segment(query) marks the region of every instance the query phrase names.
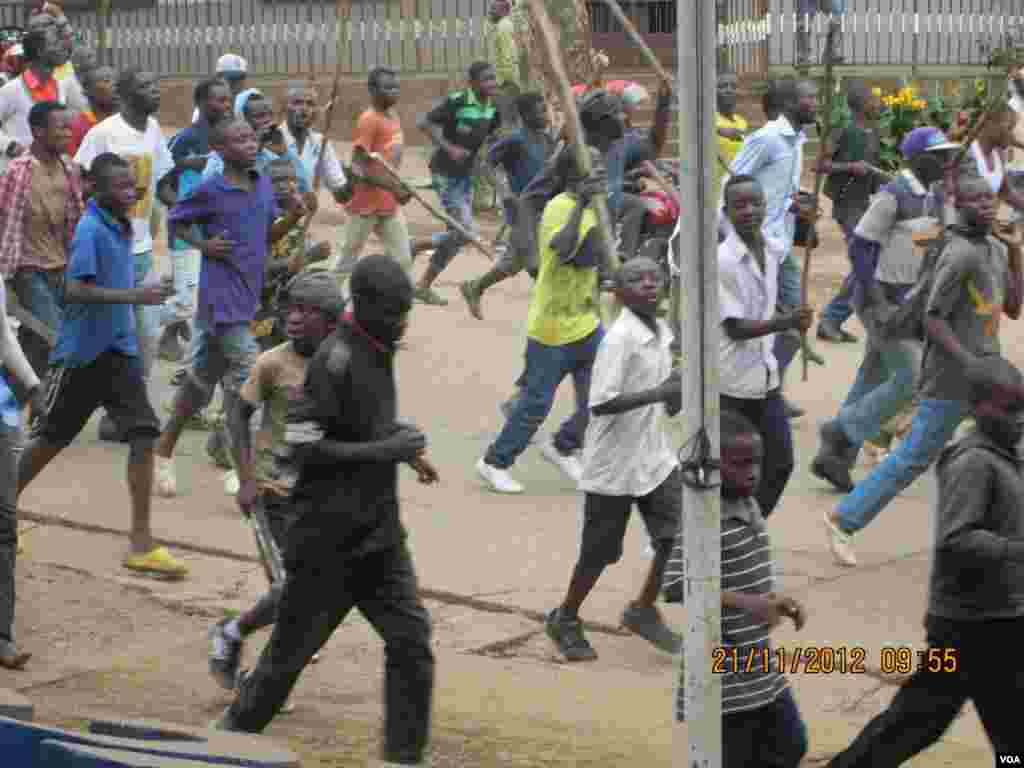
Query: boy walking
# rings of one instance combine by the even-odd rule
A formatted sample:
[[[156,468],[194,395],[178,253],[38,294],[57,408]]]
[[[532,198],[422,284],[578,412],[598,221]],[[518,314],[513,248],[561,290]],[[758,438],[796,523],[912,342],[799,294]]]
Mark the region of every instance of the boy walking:
[[[290,406],[286,436],[298,473],[292,496],[296,521],[289,530],[284,563],[287,574],[272,635],[254,672],[245,678],[232,705],[216,724],[220,729],[261,733],[284,704],[303,669],[354,607],[359,609],[385,642],[383,757],[385,766],[423,766],[430,728],[434,674],[430,618],[419,597],[415,571],[399,509],[398,464],[422,460],[428,439],[417,427],[399,421],[393,357],[406,328],[414,290],[407,273],[391,258],[375,254],[359,261],[350,280],[353,312],[351,323],[343,323],[321,345],[308,364],[302,398]]]
[[[518,208],[516,199],[541,171],[555,150],[555,143],[548,132],[547,113],[542,97],[536,93],[528,93],[517,97],[515,101],[523,126],[494,142],[488,153],[489,162],[506,170],[509,195],[503,201],[505,222],[511,232],[517,225],[516,217]],[[462,283],[460,290],[473,318],[482,319],[481,300],[485,291],[497,283],[517,274],[524,269],[536,274],[536,263],[524,263],[522,250],[506,246],[496,263],[482,277]]]
[[[117,156],[106,152],[94,158],[92,173],[97,190],[76,230],[66,274],[65,300],[68,304],[52,357],[44,409],[18,465],[19,494],[78,435],[96,409],[103,405],[129,444],[127,477],[132,507],[131,553],[122,564],[130,570],[170,577],[183,577],[188,569],[154,541],[150,525],[151,491],[153,476],[153,442],[159,434],[159,422],[148,398],[132,305],[159,306],[174,293],[170,285],[136,288],[129,215],[137,200],[137,182],[129,163]]]
[[[808,748],[806,727],[771,644],[770,633],[784,618],[791,618],[797,631],[803,628],[806,616],[804,607],[794,598],[775,594],[773,585],[774,563],[766,525],[755,496],[761,479],[765,446],[754,424],[733,410],[721,410],[721,646],[715,659],[707,660],[722,677],[722,768],[746,768],[763,765],[775,768],[797,768]],[[684,596],[683,538],[681,532],[666,571],[666,589]],[[677,699],[677,720],[685,721],[685,681],[681,673]]]
[[[993,663],[999,649],[1019,647],[1024,640],[1024,513],[1019,502],[1024,495],[1024,467],[1018,452],[1024,408],[1024,379],[1019,370],[997,355],[978,359],[966,368],[967,397],[978,429],[944,450],[937,464],[938,496],[934,545],[925,622],[928,650],[917,671],[904,683],[886,710],[872,720],[848,748],[830,761],[829,768],[897,768],[939,740],[970,698],[995,752],[1024,756],[1024,739],[1018,710],[1010,704],[1024,688],[1024,669],[1020,665]]]
[[[909,167],[879,192],[849,238],[849,252],[853,267],[853,300],[867,337],[862,363],[839,413],[821,427],[819,451],[811,466],[811,473],[846,493],[854,488],[850,472],[863,443],[876,440],[888,421],[903,411],[912,401],[921,357],[920,339],[893,338],[883,320],[902,304],[920,272],[921,258],[913,239],[914,233],[937,225],[942,202],[928,205],[928,190],[942,179],[947,155],[959,145],[950,143],[939,129],[925,126],[909,132],[900,146]]]
[[[378,154],[394,169],[400,168],[403,157],[404,139],[396,107],[400,92],[399,76],[395,70],[379,67],[371,71],[368,78],[371,107],[363,112],[357,123],[353,145],[352,168],[355,179],[353,195],[348,207],[350,217],[345,226],[336,269],[339,274],[351,273],[370,234],[375,233],[381,241],[386,253],[411,274],[413,259],[406,220],[400,208],[411,199],[410,194],[397,183],[371,155]]]
[[[524,489],[508,472],[549,414],[559,383],[568,375],[572,375],[576,394],[576,411],[541,448],[542,455],[577,484],[583,472],[576,454],[582,447],[589,417],[588,402],[592,367],[603,333],[596,300],[599,267],[608,261],[596,225],[598,220],[590,204],[594,196],[607,194],[607,175],[597,149],[589,146],[595,169],[590,177],[581,178],[574,163],[568,191],[556,197],[546,206],[537,237],[541,245],[539,271],[528,315],[525,383],[522,395],[514,402],[502,431],[475,466],[478,474],[491,489],[500,493],[522,493]]]
[[[617,293],[625,306],[600,344],[593,369],[589,404],[592,416],[585,439],[580,486],[584,493],[584,521],[579,558],[563,603],[547,615],[546,632],[568,661],[594,660],[598,657],[584,634],[577,613],[606,567],[620,561],[631,509],[635,504],[648,530],[655,555],[641,593],[624,611],[623,624],[662,650],[674,654],[682,640],[666,626],[655,604],[660,591],[665,568],[680,522],[681,488],[677,461],[662,423],[661,406],[672,416],[679,412],[681,396],[678,373],[672,373],[671,333],[666,323],[655,316],[667,280],[655,261],[640,256],[623,265],[616,276]]]
[[[225,168],[200,184],[188,198],[176,204],[169,214],[172,235],[197,248],[202,255],[191,369],[174,397],[172,414],[156,447],[156,492],[163,497],[177,494],[172,452],[188,419],[208,403],[218,381],[224,390],[225,412],[230,412],[259,352],[250,327],[261,299],[268,248],[287,233],[305,212],[300,199],[294,198],[288,215],[280,219],[269,176],[254,171],[259,147],[254,129],[246,121],[232,117],[213,126],[210,145],[221,157]],[[191,229],[198,223],[201,236]]]
[[[880,178],[868,166],[878,167],[881,157],[880,135],[873,125],[880,115],[881,101],[862,81],[853,81],[848,87],[847,102],[851,112],[851,123],[837,138],[831,158],[823,161],[822,168],[828,175],[823,191],[833,202],[833,218],[842,230],[845,241],[849,243],[853,231],[868,208],[872,197],[880,188]],[[845,279],[839,292],[824,309],[818,323],[817,338],[831,342],[855,342],[857,337],[841,328],[854,311],[851,304],[854,279],[851,272]]]
[[[996,197],[986,179],[977,176],[959,179],[955,204],[961,221],[949,229],[949,239],[936,264],[923,321],[925,340],[919,390],[921,401],[913,419],[910,434],[831,511],[824,514],[831,552],[840,565],[851,566],[857,564],[850,538],[868,525],[894,497],[905,489],[932,464],[968,412],[968,387],[963,374],[976,359],[1000,354],[999,327],[1002,314],[1016,320],[1020,316],[1022,292],[1021,256],[1019,242],[1008,249],[991,235],[996,213]]]
[[[791,430],[780,388],[780,373],[773,343],[775,333],[809,328],[812,321],[812,311],[806,307],[784,314],[776,314],[779,269],[784,258],[784,251],[779,242],[764,235],[765,197],[760,183],[751,176],[736,175],[727,180],[723,191],[726,217],[732,226],[728,236],[719,246],[719,300],[723,331],[720,343],[720,357],[722,390],[720,407],[741,413],[758,427],[765,445],[764,482],[760,483],[756,499],[765,519],[772,514],[795,466]]]

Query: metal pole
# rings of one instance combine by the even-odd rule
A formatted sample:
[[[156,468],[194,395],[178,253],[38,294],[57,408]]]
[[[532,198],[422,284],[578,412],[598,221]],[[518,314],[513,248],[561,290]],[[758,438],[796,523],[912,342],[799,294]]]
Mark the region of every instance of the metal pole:
[[[685,441],[692,447],[708,440],[707,460],[716,460],[720,452],[719,411],[719,343],[716,200],[712,199],[714,167],[717,151],[714,134],[717,32],[715,16],[716,4],[705,0],[682,0],[677,28],[677,59],[679,91],[679,142],[682,200],[691,201],[689,215],[681,217],[679,249],[680,284],[687,288],[682,303],[682,347],[687,357],[682,366],[682,398]],[[703,464],[699,472],[687,473],[683,491],[684,590],[687,624],[682,662],[685,680],[681,692],[685,696],[686,746],[677,743],[676,764],[690,768],[722,768],[721,682],[712,672],[713,649],[721,644],[720,505],[717,472]],[[696,487],[692,480],[703,481],[704,488]]]

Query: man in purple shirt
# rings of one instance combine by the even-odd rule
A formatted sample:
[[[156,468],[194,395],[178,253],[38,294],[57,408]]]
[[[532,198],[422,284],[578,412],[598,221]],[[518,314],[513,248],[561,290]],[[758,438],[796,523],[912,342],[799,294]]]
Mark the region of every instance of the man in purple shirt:
[[[193,344],[192,367],[176,395],[171,417],[163,430],[155,452],[155,491],[159,496],[172,497],[176,492],[173,451],[187,420],[208,403],[219,380],[223,388],[226,413],[230,411],[259,351],[249,328],[260,302],[269,244],[281,239],[306,213],[300,198],[294,199],[287,216],[274,223],[279,214],[270,179],[253,168],[260,147],[253,129],[241,119],[227,119],[211,128],[210,143],[223,159],[224,169],[199,185],[170,211],[168,219],[172,234],[200,251],[202,258]]]

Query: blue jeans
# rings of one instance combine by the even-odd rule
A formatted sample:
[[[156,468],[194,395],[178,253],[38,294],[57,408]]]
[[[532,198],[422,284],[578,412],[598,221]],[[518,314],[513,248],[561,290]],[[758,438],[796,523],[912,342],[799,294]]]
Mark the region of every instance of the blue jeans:
[[[778,274],[778,305],[785,310],[794,310],[801,305],[801,268],[797,257],[791,248],[788,254],[780,266]],[[777,333],[772,347],[779,365],[780,375],[786,369],[800,348],[799,334],[794,332]]]
[[[839,291],[826,306],[821,314],[822,319],[832,322],[838,329],[847,321],[854,311],[852,304],[853,293],[856,282],[852,270],[852,263],[850,271],[844,279]],[[848,243],[851,235],[851,230],[841,224],[845,242]]]
[[[485,462],[500,469],[506,469],[515,463],[550,412],[559,384],[568,375],[573,376],[576,404],[576,410],[560,427],[554,438],[554,447],[563,455],[580,449],[589,420],[589,393],[593,363],[605,330],[599,326],[592,334],[578,341],[563,345],[551,346],[529,339],[527,345],[525,383],[522,395],[518,397],[502,430],[484,457]]]
[[[853,384],[836,419],[849,440],[857,445],[876,437],[884,424],[903,410],[913,399],[916,376],[920,361],[920,344],[909,340],[879,338],[869,332],[864,357]]]
[[[455,177],[446,176],[436,173],[431,177],[444,211],[471,232],[475,231],[472,214],[473,206],[473,179],[471,175]],[[432,235],[432,242],[435,249],[431,258],[431,267],[438,273],[444,270],[467,241],[461,234],[450,228],[444,232]]]
[[[63,271],[43,271],[31,269],[24,269],[16,272],[12,282],[12,286],[19,301],[25,309],[56,333],[60,331],[63,314]],[[19,340],[27,359],[39,378],[43,378],[48,371],[49,348],[45,341],[27,328],[23,327],[19,331]]]
[[[164,307],[160,305],[136,305],[134,308],[139,347],[143,362],[144,376],[148,382],[155,359],[155,351],[156,341],[160,332],[160,322]],[[135,287],[140,287],[153,270],[154,262],[152,251],[134,254],[135,266]]]
[[[845,497],[838,503],[839,527],[847,533],[853,533],[866,527],[892,499],[898,495],[931,466],[968,412],[967,402],[927,399],[921,402],[914,417],[909,435]]]
[[[722,722],[723,752],[722,768],[797,768],[808,748],[807,729],[798,709],[791,689],[787,687],[773,702],[757,709],[723,715]]]
[[[201,257],[199,250],[188,248],[187,249],[171,250],[170,254],[174,267],[174,282],[175,294],[167,303],[160,308],[160,325],[164,326],[177,321],[191,321],[194,315],[199,278]]]

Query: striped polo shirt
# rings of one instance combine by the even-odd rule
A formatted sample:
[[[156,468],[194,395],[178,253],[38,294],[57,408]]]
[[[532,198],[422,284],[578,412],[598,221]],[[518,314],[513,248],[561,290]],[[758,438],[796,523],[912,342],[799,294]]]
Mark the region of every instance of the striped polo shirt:
[[[723,715],[756,709],[773,702],[787,686],[786,678],[778,671],[771,644],[769,626],[757,621],[745,610],[722,607],[722,644],[719,652],[724,660],[721,674]],[[766,594],[772,592],[774,568],[768,533],[757,503],[753,498],[733,499],[722,498],[721,521],[721,591]],[[671,558],[672,577],[682,570],[681,537]],[[680,681],[677,703],[677,719],[685,720],[685,683]],[[667,572],[665,582],[672,581]],[[753,653],[753,662],[747,665]],[[765,670],[764,659],[769,662]]]

